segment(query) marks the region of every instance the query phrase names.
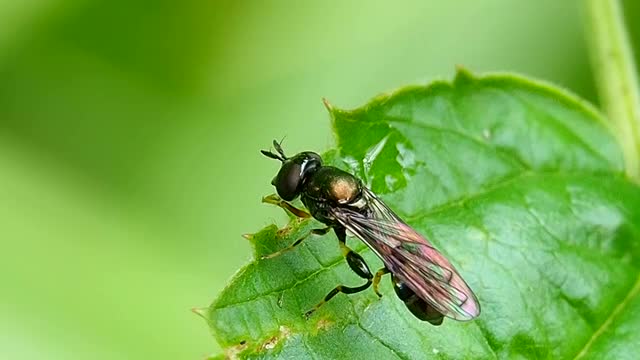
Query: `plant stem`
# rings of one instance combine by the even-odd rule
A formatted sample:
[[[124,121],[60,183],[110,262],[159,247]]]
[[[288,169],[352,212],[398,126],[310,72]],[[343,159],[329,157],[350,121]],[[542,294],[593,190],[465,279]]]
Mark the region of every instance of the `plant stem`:
[[[587,36],[589,44],[592,65],[596,80],[600,100],[611,124],[614,132],[622,146],[627,176],[636,182],[640,182],[640,92],[638,86],[638,77],[628,36],[626,32],[621,6],[619,0],[585,0],[585,5],[587,16]]]

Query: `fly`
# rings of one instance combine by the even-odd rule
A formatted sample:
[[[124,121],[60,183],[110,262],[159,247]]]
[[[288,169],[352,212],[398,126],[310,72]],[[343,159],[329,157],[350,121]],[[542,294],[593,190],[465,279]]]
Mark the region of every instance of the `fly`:
[[[435,325],[441,325],[445,316],[460,321],[467,321],[476,318],[480,312],[480,306],[475,295],[450,262],[425,238],[408,225],[357,178],[351,174],[335,167],[323,165],[320,155],[311,151],[302,152],[292,157],[286,157],[280,144],[274,140],[273,145],[277,153],[262,150],[262,155],[281,161],[281,168],[271,183],[279,194],[265,197],[264,201],[277,205],[299,217],[313,217],[327,227],[315,229],[289,246],[262,258],[271,258],[293,249],[311,234],[324,235],[333,229],[339,241],[339,245],[350,269],[366,281],[363,285],[352,287],[339,285],[329,292],[322,301],[304,314],[307,318],[338,293],[353,294],[363,291],[372,286],[375,293],[380,297],[379,284],[383,275],[390,274],[395,292],[415,317]],[[363,258],[346,245],[347,230],[364,242],[382,261],[385,266],[373,274]],[[299,196],[309,212],[297,208],[289,203]]]

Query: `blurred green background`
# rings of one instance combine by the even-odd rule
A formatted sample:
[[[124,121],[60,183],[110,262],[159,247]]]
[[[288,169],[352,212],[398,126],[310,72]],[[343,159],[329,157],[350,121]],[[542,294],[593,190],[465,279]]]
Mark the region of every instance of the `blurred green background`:
[[[286,151],[325,150],[332,145],[329,118],[319,99],[326,96],[336,107],[355,108],[374,95],[407,84],[423,83],[436,78],[451,78],[457,63],[476,71],[515,71],[553,81],[594,102],[595,97],[582,30],[580,1],[403,1],[181,1],[133,2],[129,1],[1,0],[0,7],[0,222],[2,245],[0,268],[0,359],[199,359],[218,349],[204,321],[189,311],[192,307],[207,306],[230,277],[251,255],[247,242],[240,235],[285,219],[280,210],[260,204],[260,197],[273,191],[269,183],[278,165],[262,157],[257,150],[268,147],[272,139],[285,137]],[[640,13],[640,7],[628,0],[627,17]]]

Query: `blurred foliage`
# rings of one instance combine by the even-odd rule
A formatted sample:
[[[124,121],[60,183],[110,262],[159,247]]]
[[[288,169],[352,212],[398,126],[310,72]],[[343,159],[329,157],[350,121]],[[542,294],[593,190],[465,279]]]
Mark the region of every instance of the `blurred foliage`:
[[[518,2],[493,0],[447,3],[431,1],[367,2],[333,0],[322,2],[273,1],[265,3],[227,1],[135,2],[97,0],[5,0],[0,2],[0,194],[3,204],[1,221],[3,245],[0,278],[6,289],[0,303],[0,356],[15,359],[198,358],[217,349],[189,308],[207,304],[237,268],[249,258],[249,245],[238,235],[284,219],[279,211],[260,205],[259,198],[269,192],[273,167],[257,151],[283,135],[288,150],[323,149],[332,143],[328,118],[319,100],[323,95],[342,108],[356,107],[378,92],[451,74],[456,63],[477,71],[501,70],[521,72],[558,83],[589,99],[595,100],[581,29],[579,1]]]

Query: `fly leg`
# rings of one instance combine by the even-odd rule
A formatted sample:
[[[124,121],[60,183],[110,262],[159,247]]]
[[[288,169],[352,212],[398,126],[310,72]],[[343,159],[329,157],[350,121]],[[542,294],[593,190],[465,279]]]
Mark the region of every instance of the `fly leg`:
[[[296,216],[300,218],[308,218],[312,216],[309,213],[301,209],[297,208],[289,203],[283,200],[279,196],[272,194],[262,198],[262,202],[272,204],[282,208],[287,211]],[[267,255],[261,257],[261,259],[269,259],[280,255],[293,249],[297,246],[310,235],[324,235],[332,228],[330,227],[319,229],[314,229],[312,230],[304,236],[298,239],[291,245],[271,254]]]
[[[298,217],[303,218],[310,218],[311,216],[309,213],[301,209],[299,209],[294,206],[283,200],[279,196],[272,194],[262,198],[262,202],[272,204],[282,208],[287,211]]]
[[[327,228],[315,229],[311,230],[311,231],[302,237],[297,240],[292,244],[280,250],[270,254],[262,256],[261,259],[269,259],[280,255],[286,252],[293,250],[297,246],[302,243],[302,241],[306,239],[311,235],[324,235],[328,233],[331,227],[325,227]]]
[[[336,227],[334,230],[338,238],[341,250],[350,268],[361,278],[366,279],[366,283],[360,286],[354,287],[348,287],[343,285],[339,285],[332,290],[325,296],[323,300],[308,311],[304,315],[307,319],[319,308],[339,293],[352,294],[366,290],[372,285],[374,277],[362,256],[349,248],[346,244],[346,230],[342,227]]]
[[[373,280],[373,289],[377,296],[381,299],[382,295],[379,291],[379,284],[381,279],[383,275],[390,273],[390,271],[385,267],[376,272],[376,273]]]

